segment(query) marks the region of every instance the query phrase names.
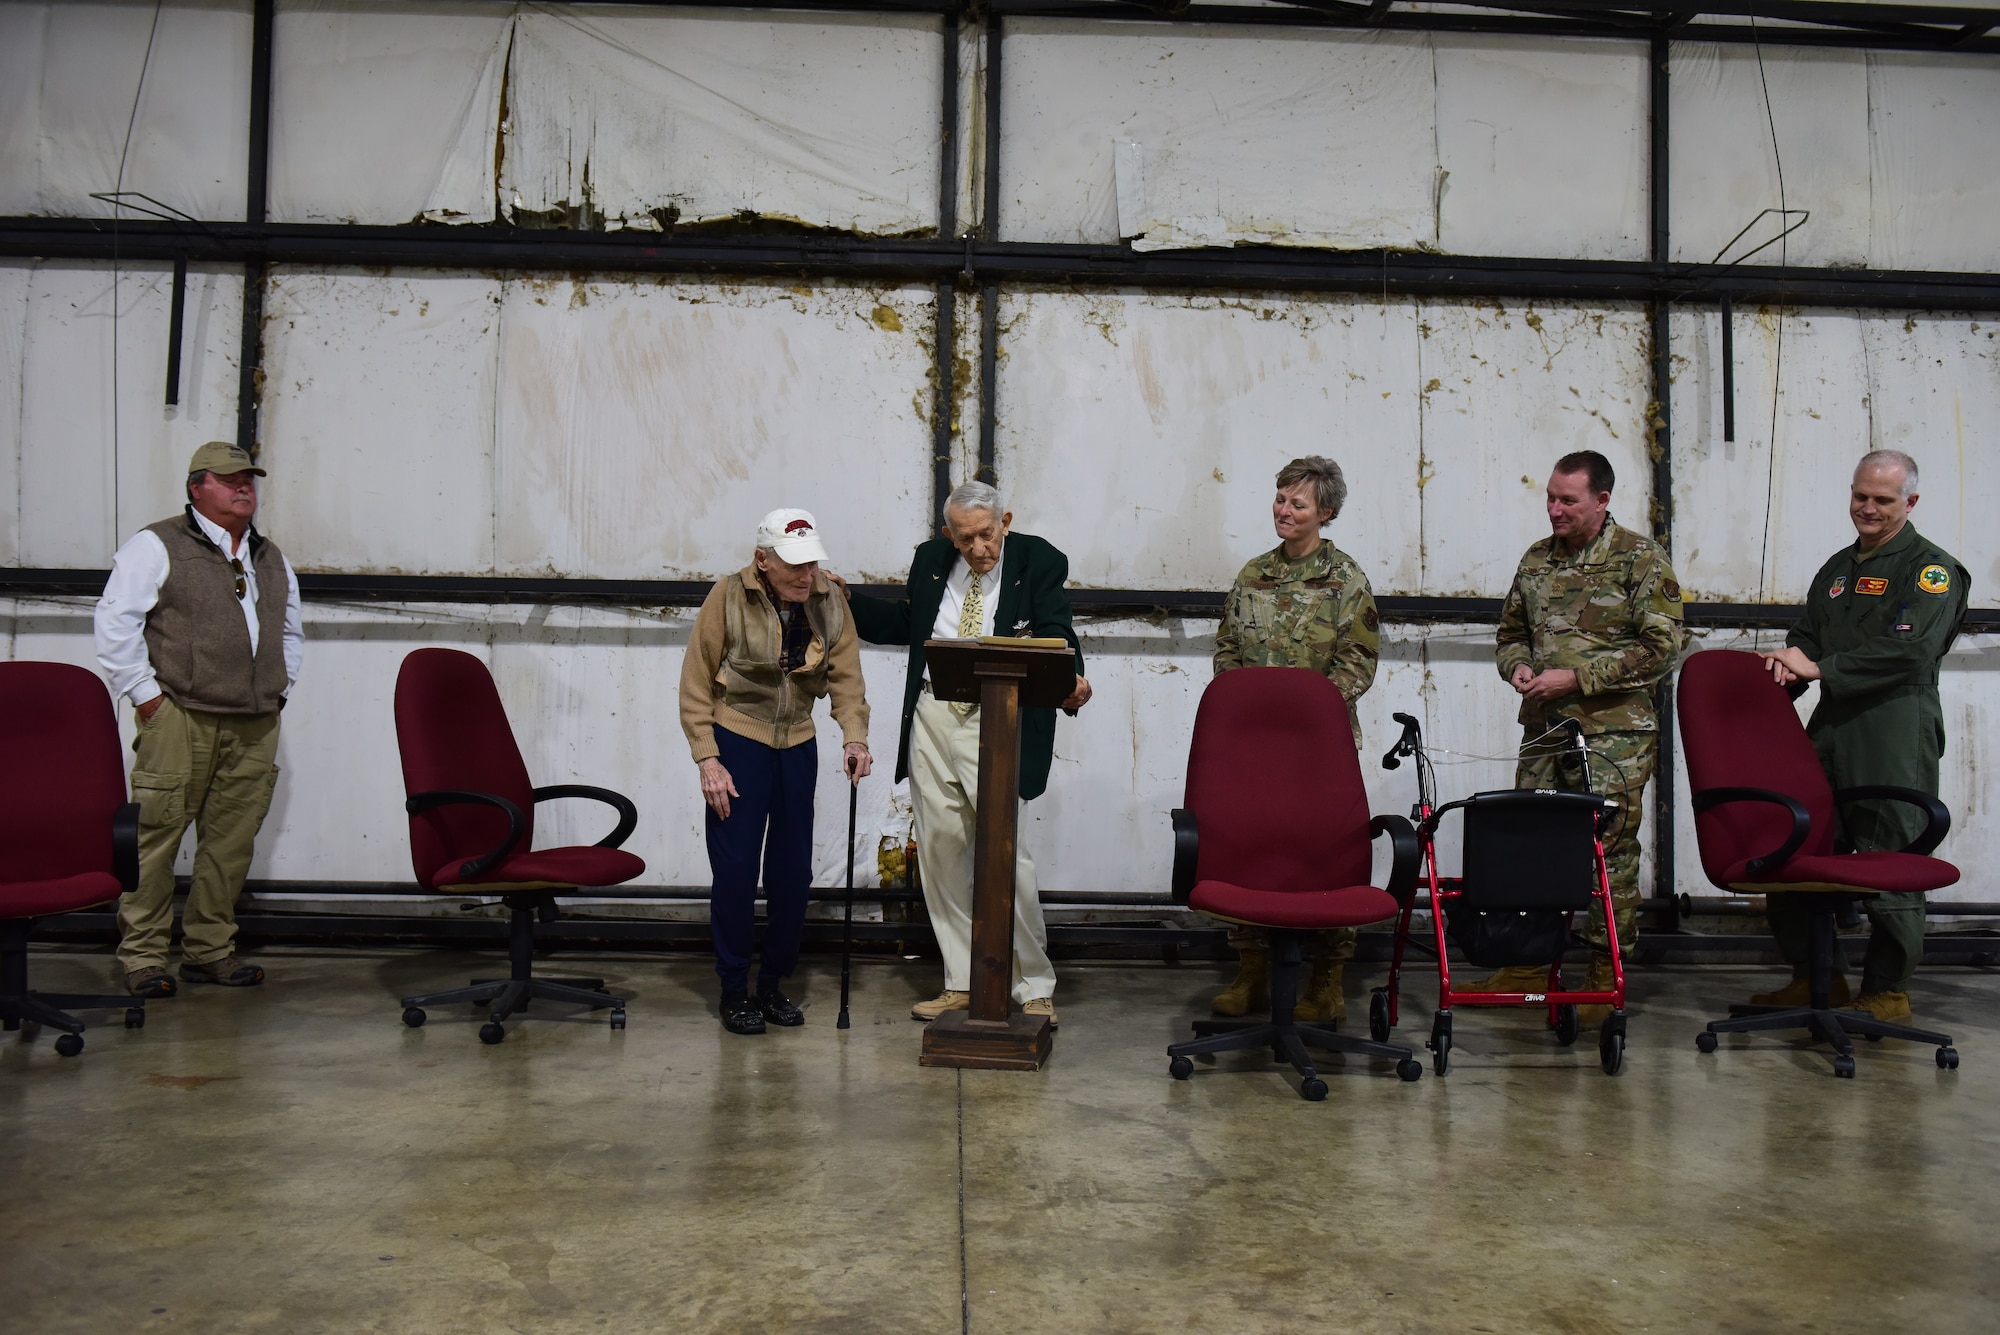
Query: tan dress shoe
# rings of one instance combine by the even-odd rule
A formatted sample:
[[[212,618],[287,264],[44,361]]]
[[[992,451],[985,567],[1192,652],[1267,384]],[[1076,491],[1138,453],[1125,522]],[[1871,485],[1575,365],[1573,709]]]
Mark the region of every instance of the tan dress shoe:
[[[910,1011],[911,1019],[928,1022],[949,1011],[969,1010],[970,992],[946,989],[933,999],[915,1004]]]
[[[1021,1009],[1023,1014],[1034,1016],[1045,1016],[1048,1020],[1050,1029],[1055,1030],[1058,1026],[1057,1014],[1051,997],[1031,998],[1022,1004]]]

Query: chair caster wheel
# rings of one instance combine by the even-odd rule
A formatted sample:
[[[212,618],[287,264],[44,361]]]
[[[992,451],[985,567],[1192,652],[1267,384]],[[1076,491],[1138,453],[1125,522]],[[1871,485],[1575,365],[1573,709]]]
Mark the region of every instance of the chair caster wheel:
[[[1696,1045],[1699,1051],[1705,1054],[1712,1054],[1718,1049],[1718,1037],[1712,1032],[1701,1032],[1696,1037]]]
[[[1421,1078],[1423,1071],[1422,1064],[1414,1058],[1408,1058],[1400,1062],[1397,1067],[1397,1074],[1404,1082],[1415,1082]]]
[[[621,1008],[612,1010],[609,1023],[612,1030],[621,1031],[627,1028],[627,1012]]]
[[[124,1018],[124,1027],[128,1029],[142,1029],[145,1024],[145,1012],[143,1007],[131,1007],[126,1010]]]
[[[1369,1009],[1369,1030],[1372,1039],[1377,1042],[1386,1042],[1390,1036],[1391,1030],[1389,999],[1385,990],[1377,989],[1372,994]]]
[[[1301,1095],[1308,1101],[1315,1102],[1322,1101],[1327,1097],[1328,1087],[1324,1081],[1316,1077],[1308,1077],[1302,1081],[1300,1088]]]
[[[505,1036],[505,1031],[502,1025],[496,1022],[489,1022],[480,1028],[479,1037],[481,1042],[488,1045],[496,1045],[502,1042]]]
[[[1834,1058],[1833,1069],[1835,1076],[1839,1078],[1850,1079],[1854,1078],[1856,1071],[1856,1065],[1852,1056],[1840,1055]]]
[[[80,1035],[72,1033],[65,1033],[56,1040],[54,1046],[57,1053],[65,1057],[73,1057],[81,1053],[84,1047],[84,1040]]]
[[[402,1023],[411,1028],[421,1028],[427,1020],[427,1014],[423,1009],[413,1006],[405,1008],[402,1014]]]
[[[1875,1034],[1868,1034],[1863,1037],[1869,1042],[1878,1044],[1881,1040],[1881,1035]]]
[[[1608,1075],[1616,1075],[1621,1068],[1626,1045],[1624,1032],[1607,1026],[1600,1035],[1600,1068]]]
[[[1184,1081],[1190,1079],[1193,1072],[1193,1063],[1190,1057],[1183,1056],[1177,1056],[1170,1059],[1169,1071],[1172,1078],[1179,1081]]]
[[[1935,1056],[1937,1065],[1940,1069],[1957,1070],[1959,1063],[1959,1057],[1954,1047],[1945,1046],[1937,1049]]]

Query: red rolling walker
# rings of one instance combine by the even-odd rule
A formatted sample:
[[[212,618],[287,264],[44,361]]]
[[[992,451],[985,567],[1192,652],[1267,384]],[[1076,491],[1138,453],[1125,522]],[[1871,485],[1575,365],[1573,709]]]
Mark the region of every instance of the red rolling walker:
[[[1560,1044],[1573,1045],[1579,1034],[1577,1007],[1588,1003],[1613,1007],[1599,1034],[1599,1061],[1606,1075],[1621,1070],[1626,1040],[1625,979],[1602,842],[1603,828],[1619,813],[1619,804],[1589,792],[1517,789],[1484,792],[1440,806],[1436,804],[1435,781],[1416,719],[1397,712],[1403,735],[1384,757],[1384,768],[1397,768],[1404,756],[1415,758],[1420,796],[1413,810],[1429,889],[1433,942],[1411,941],[1415,897],[1399,912],[1389,982],[1370,996],[1370,1034],[1385,1042],[1398,1021],[1399,989],[1406,948],[1436,954],[1440,997],[1428,1044],[1437,1076],[1449,1070],[1455,1006],[1541,1006]],[[1573,943],[1575,914],[1594,909],[1604,918],[1614,983],[1611,991],[1566,990],[1562,983],[1562,957]],[[1547,966],[1546,988],[1528,992],[1481,992],[1453,990],[1448,945],[1455,945],[1475,967]],[[1442,819],[1456,810],[1463,820],[1464,850],[1460,877],[1440,877],[1434,841]],[[1571,741],[1583,752],[1580,730],[1572,728]]]

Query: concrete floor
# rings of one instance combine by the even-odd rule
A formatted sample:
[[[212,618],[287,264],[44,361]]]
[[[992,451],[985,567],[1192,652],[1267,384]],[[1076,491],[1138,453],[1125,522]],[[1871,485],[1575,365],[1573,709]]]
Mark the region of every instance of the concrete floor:
[[[1864,1044],[1858,1080],[1834,1080],[1825,1052],[1781,1039],[1731,1040],[1713,1057],[1694,1051],[1699,1023],[1774,976],[1770,970],[1695,968],[1639,972],[1626,1073],[1602,1076],[1591,1044],[1564,1051],[1524,1012],[1464,1016],[1450,1076],[1405,1085],[1381,1066],[1333,1065],[1327,1101],[1308,1105],[1279,1071],[1237,1054],[1172,1082],[1162,1050],[1222,978],[1215,966],[1065,965],[1055,1059],[1039,1075],[921,1069],[908,1004],[935,988],[934,964],[858,965],[853,1029],[837,1032],[837,965],[816,960],[797,993],[810,1005],[805,1029],[736,1038],[713,1020],[712,974],[697,960],[595,956],[588,965],[633,994],[628,1031],[611,1033],[602,1015],[516,1022],[502,1046],[481,1046],[469,1007],[405,1030],[393,998],[493,968],[450,953],[265,951],[271,981],[258,992],[186,991],[129,1034],[105,1013],[78,1059],[58,1058],[48,1036],[0,1041],[0,1326],[18,1331],[551,1332],[1234,1332],[1990,1331],[2000,1325],[2000,974],[1941,968],[1919,979],[1918,1018],[1955,1034],[1964,1069],[1940,1073],[1928,1047]],[[47,990],[101,986],[107,956],[38,950],[31,972]],[[1419,992],[1398,1033],[1419,1042],[1430,1010]]]

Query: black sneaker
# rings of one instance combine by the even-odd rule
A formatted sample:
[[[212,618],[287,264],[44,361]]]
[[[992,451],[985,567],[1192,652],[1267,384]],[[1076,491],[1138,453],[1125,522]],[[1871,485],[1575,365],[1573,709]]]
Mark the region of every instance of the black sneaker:
[[[756,999],[756,1004],[764,1020],[770,1024],[785,1027],[803,1026],[805,1018],[801,1010],[780,991],[772,990],[760,994]]]
[[[721,1020],[724,1027],[732,1033],[747,1035],[761,1034],[766,1031],[764,1014],[759,1005],[745,994],[724,994],[720,1003]]]

